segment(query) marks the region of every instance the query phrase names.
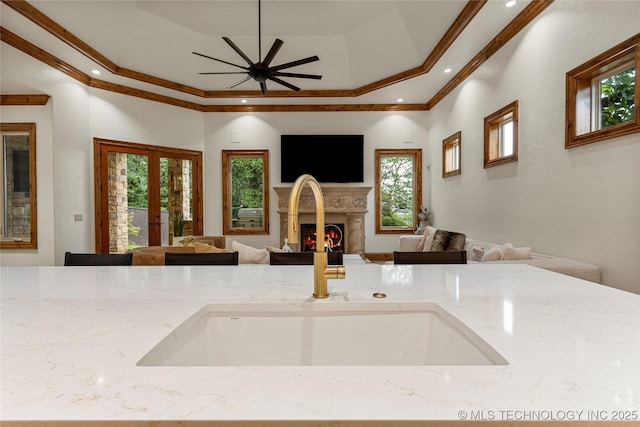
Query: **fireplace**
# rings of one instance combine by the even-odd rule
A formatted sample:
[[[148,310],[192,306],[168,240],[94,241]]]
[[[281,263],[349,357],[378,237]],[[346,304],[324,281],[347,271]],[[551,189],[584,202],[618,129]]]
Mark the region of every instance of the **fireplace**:
[[[324,244],[327,251],[344,251],[344,233],[344,224],[326,224],[325,227],[324,240]],[[317,246],[316,239],[317,241],[316,224],[300,224],[300,251],[315,251]]]
[[[365,215],[367,211],[367,197],[372,187],[348,186],[335,186],[321,185],[324,199],[325,213],[325,225],[342,225],[342,247],[333,251],[341,250],[346,254],[362,254],[365,250]],[[310,188],[306,186],[302,191],[298,207],[301,241],[304,242],[305,235],[302,226],[307,224],[315,228],[315,200]],[[280,245],[282,246],[287,233],[288,213],[288,204],[291,187],[273,187],[278,196],[278,212],[280,216]],[[301,244],[299,250],[304,251],[304,244]]]

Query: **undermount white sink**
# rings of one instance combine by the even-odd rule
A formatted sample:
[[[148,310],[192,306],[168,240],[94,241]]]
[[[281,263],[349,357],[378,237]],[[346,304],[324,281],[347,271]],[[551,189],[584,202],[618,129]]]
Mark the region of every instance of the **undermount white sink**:
[[[311,303],[298,304],[270,303],[224,304],[208,304],[191,316],[157,344],[138,362],[138,366],[298,366],[305,365],[320,366],[353,365],[363,366],[404,365],[501,365],[509,364],[495,349],[463,323],[436,304],[422,303]]]

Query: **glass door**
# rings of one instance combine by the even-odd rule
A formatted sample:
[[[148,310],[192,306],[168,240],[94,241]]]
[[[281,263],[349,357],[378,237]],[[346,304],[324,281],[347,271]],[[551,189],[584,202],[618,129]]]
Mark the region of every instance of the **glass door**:
[[[190,151],[96,139],[94,143],[96,179],[95,185],[96,203],[96,253],[121,253],[136,247],[179,244],[179,238],[184,235],[202,235],[201,153]]]

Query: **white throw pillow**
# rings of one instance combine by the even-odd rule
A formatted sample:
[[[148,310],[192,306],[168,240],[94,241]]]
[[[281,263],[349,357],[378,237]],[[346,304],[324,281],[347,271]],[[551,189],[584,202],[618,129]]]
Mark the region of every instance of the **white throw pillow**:
[[[481,259],[481,262],[485,262],[496,261],[500,260],[502,256],[501,246],[500,245],[496,245],[484,251],[484,253]]]
[[[260,264],[269,264],[269,252],[265,249],[258,249],[238,242],[234,240],[232,243],[232,250],[238,252],[239,263]]]
[[[423,245],[422,248],[418,247],[417,251],[422,251],[427,252],[431,250],[431,248],[437,229],[433,227],[429,226],[428,225],[425,229],[423,241]]]
[[[416,248],[416,251],[423,251],[424,245],[428,235],[434,227],[428,226],[426,226],[423,231],[423,234]]]
[[[502,258],[504,260],[518,260],[531,259],[531,247],[507,247]]]

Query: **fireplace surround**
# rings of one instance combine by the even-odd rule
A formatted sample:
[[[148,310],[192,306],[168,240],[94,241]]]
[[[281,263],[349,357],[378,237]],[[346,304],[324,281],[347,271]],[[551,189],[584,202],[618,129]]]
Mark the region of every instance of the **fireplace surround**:
[[[337,186],[321,185],[325,208],[325,224],[344,224],[344,253],[362,254],[365,250],[365,216],[367,212],[367,196],[373,187],[347,186]],[[316,212],[315,202],[310,187],[305,187],[302,191],[299,202],[299,224],[315,224]],[[284,245],[288,224],[288,204],[291,187],[273,187],[278,197],[278,212],[280,216],[280,245]]]

